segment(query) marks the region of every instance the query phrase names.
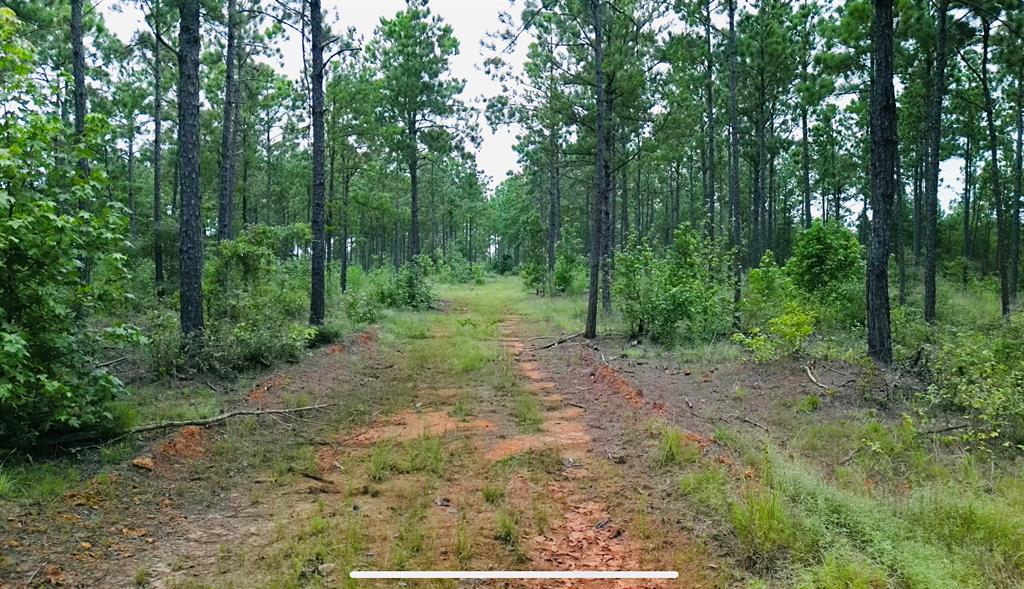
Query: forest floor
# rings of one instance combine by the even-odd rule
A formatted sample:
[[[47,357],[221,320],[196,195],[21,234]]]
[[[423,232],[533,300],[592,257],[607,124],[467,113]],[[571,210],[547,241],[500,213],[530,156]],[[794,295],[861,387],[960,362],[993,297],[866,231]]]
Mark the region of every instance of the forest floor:
[[[222,394],[220,408],[278,408],[337,403],[316,413],[238,418],[210,428],[189,427],[82,452],[53,466],[51,488],[25,492],[19,501],[0,501],[0,587],[275,587],[420,586],[416,583],[351,581],[353,569],[636,569],[681,571],[678,581],[618,582],[618,587],[741,587],[759,575],[790,586],[798,573],[777,564],[802,550],[789,533],[762,522],[752,537],[738,521],[745,490],[768,488],[772,448],[786,448],[833,484],[858,497],[885,492],[898,497],[908,479],[896,449],[900,419],[888,375],[841,363],[783,361],[768,366],[739,361],[680,363],[677,356],[612,336],[590,342],[577,338],[544,348],[565,336],[575,302],[542,301],[523,292],[517,280],[499,279],[480,286],[444,287],[438,311],[388,313],[380,324]],[[530,587],[609,587],[608,582],[529,582]],[[62,484],[59,469],[78,468],[80,482]],[[183,403],[151,391],[139,403]],[[876,440],[888,466],[881,468],[867,440]],[[772,533],[790,538],[776,547]],[[422,584],[455,587],[455,581]]]

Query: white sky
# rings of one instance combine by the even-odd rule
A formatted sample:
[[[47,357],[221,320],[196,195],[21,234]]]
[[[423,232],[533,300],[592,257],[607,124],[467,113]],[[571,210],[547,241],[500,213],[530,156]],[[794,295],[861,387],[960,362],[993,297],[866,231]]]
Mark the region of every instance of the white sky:
[[[460,43],[460,53],[452,59],[452,72],[454,77],[466,80],[466,87],[461,98],[469,104],[475,104],[480,97],[492,97],[500,93],[500,85],[482,71],[482,65],[490,52],[482,48],[479,43],[489,33],[498,31],[501,27],[498,17],[500,11],[510,11],[509,0],[431,0],[430,9],[451,26]],[[354,26],[358,36],[369,40],[382,17],[390,17],[405,7],[405,0],[322,0],[327,21],[335,31],[342,31]],[[492,188],[503,179],[509,171],[518,169],[517,156],[513,149],[515,142],[515,132],[507,128],[492,130],[481,117],[480,124],[482,143],[476,154],[478,166],[489,177]],[[109,29],[127,41],[142,24],[142,13],[135,5],[123,7],[123,12],[115,12],[109,0],[101,4]],[[301,49],[297,39],[291,38],[281,47],[283,55],[283,72],[294,79],[301,75]],[[521,64],[524,60],[527,38],[523,36],[514,54],[505,56],[506,60],[514,64]]]
[[[491,53],[481,47],[480,42],[486,35],[502,28],[497,15],[502,11],[512,12],[514,17],[518,16],[518,6],[510,7],[510,0],[432,0],[429,8],[452,26],[455,36],[460,40],[460,53],[452,59],[452,72],[455,77],[465,79],[467,83],[462,97],[467,103],[476,104],[481,97],[490,98],[500,93],[500,85],[482,71],[482,63]],[[354,27],[357,34],[365,39],[370,38],[382,17],[389,17],[405,7],[405,0],[322,0],[328,23],[337,31]],[[492,130],[480,116],[482,143],[476,154],[479,167],[490,179],[492,189],[511,171],[520,169],[513,148],[515,141],[515,130],[507,128]],[[127,41],[142,23],[142,13],[133,5],[123,7],[122,13],[112,10],[113,1],[107,0],[100,4],[109,28]],[[942,162],[939,197],[942,208],[949,210],[954,200],[958,199],[963,185],[963,162],[958,157]],[[301,52],[298,42],[293,38],[282,45],[283,71],[294,79],[301,75]],[[530,40],[524,34],[513,54],[503,57],[515,67],[524,62],[526,45]]]

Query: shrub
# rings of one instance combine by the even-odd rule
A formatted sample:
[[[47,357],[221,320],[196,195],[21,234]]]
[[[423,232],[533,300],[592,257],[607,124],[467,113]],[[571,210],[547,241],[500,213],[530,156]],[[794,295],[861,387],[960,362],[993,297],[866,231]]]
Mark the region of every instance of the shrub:
[[[371,297],[364,292],[360,291],[350,291],[343,296],[343,306],[345,314],[352,322],[362,324],[375,322],[379,316],[378,310]]]
[[[789,303],[793,301],[798,295],[792,280],[786,272],[776,264],[774,254],[770,251],[766,251],[761,260],[759,267],[750,271],[748,275],[747,289],[741,302],[741,310],[744,323],[748,328],[763,326]]]
[[[0,298],[0,445],[32,445],[41,434],[104,426],[111,418],[107,405],[123,390],[120,381],[96,366],[94,355],[101,346],[101,334],[85,320],[96,311],[122,300],[125,275],[126,225],[119,204],[105,201],[100,172],[83,178],[75,162],[91,151],[92,145],[72,145],[59,117],[43,114],[46,96],[30,77],[34,57],[29,46],[19,40],[18,22],[10,9],[0,7],[0,103],[6,106],[0,125],[4,148],[0,148],[0,235]],[[86,135],[88,142],[99,136],[98,119],[89,119]],[[91,268],[95,279],[81,280]]]
[[[1020,352],[1024,343],[1024,330],[1018,320],[993,333],[968,333],[954,330],[944,335],[935,355],[931,385],[926,396],[932,403],[948,409],[954,409],[965,413],[970,425],[963,437],[971,440],[1000,442],[1004,445],[1024,446],[1024,356]]]
[[[853,232],[838,223],[815,221],[811,227],[797,235],[792,258],[787,262],[786,271],[797,287],[808,293],[815,294],[829,293],[839,285],[851,282],[864,282],[865,265],[861,246]]]
[[[769,361],[794,354],[800,351],[813,332],[815,318],[814,314],[795,303],[789,303],[782,314],[769,320],[766,333],[759,328],[752,328],[748,334],[734,334],[733,341],[747,348],[758,362]]]
[[[615,278],[613,285],[613,297],[635,336],[649,336],[656,341],[667,341],[675,337],[679,324],[688,323],[692,335],[706,336],[721,320],[724,309],[720,289],[713,281],[709,268],[714,266],[714,256],[693,230],[685,227],[676,232],[673,244],[667,252],[656,252],[647,244],[635,246],[616,256]]]
[[[554,270],[552,278],[552,290],[559,294],[567,294],[572,290],[576,275],[583,267],[583,261],[577,252],[582,250],[582,245],[578,239],[564,238],[556,246],[556,256]]]
[[[379,270],[376,278],[378,283],[375,295],[376,301],[387,307],[421,309],[429,308],[433,304],[434,296],[424,272],[424,262],[419,259],[404,265],[397,271]]]

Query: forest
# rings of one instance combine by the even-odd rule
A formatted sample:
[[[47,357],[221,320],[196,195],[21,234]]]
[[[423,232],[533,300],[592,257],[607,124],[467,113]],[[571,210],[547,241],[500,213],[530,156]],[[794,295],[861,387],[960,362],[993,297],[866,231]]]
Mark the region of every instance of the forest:
[[[294,0],[0,0],[0,587],[384,587],[397,581],[356,579],[356,570],[450,570],[448,580],[401,585],[469,586],[458,570],[677,571],[678,580],[614,581],[616,587],[863,588],[1019,587],[1024,581],[1024,322],[1021,312],[1021,207],[1024,196],[1024,0],[511,0],[501,2]],[[608,586],[608,582],[540,580],[530,587]]]

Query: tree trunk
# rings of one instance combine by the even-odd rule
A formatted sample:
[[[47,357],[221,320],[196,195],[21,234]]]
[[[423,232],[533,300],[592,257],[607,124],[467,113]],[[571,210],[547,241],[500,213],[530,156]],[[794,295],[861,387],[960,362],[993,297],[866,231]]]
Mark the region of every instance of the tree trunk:
[[[983,22],[981,76],[982,87],[988,135],[988,144],[991,170],[992,194],[996,209],[997,241],[996,249],[997,267],[1000,280],[1000,290],[1001,312],[1003,317],[1008,317],[1010,312],[1010,289],[1008,262],[1008,222],[1002,189],[1001,174],[998,158],[999,140],[995,124],[994,107],[988,72],[988,59],[991,23],[984,17]]]
[[[236,23],[237,17],[236,0],[227,0],[227,38],[225,54],[225,64],[226,70],[222,127],[221,156],[219,179],[218,240],[232,239],[233,196],[235,184],[236,151],[235,142],[235,112],[237,96],[236,65]]]
[[[342,183],[342,205],[340,235],[341,246],[340,257],[340,285],[342,293],[347,291],[347,274],[349,261],[348,244],[349,237],[348,233],[349,213],[350,189],[351,175],[347,167],[343,172]]]
[[[969,277],[968,265],[971,255],[970,241],[971,237],[970,233],[971,225],[971,194],[973,171],[972,139],[969,135],[965,139],[964,189],[962,206],[963,212],[963,238],[962,253],[963,257],[962,282],[962,286],[966,289]]]
[[[1024,198],[1024,66],[1018,71],[1016,110],[1016,142],[1015,183],[1012,204],[1010,232],[1010,250],[1009,273],[1011,304],[1015,306],[1018,301],[1019,287],[1021,215],[1021,205]]]
[[[408,168],[410,179],[410,220],[409,243],[410,261],[420,254],[419,215],[419,204],[418,191],[419,187],[418,176],[418,155],[414,154],[409,157]],[[412,151],[416,151],[415,142],[415,133],[414,135]]]
[[[935,66],[933,70],[933,86],[928,115],[928,135],[927,166],[923,207],[925,230],[924,317],[927,322],[932,323],[936,320],[936,277],[938,249],[937,245],[938,233],[937,227],[938,205],[937,196],[939,176],[940,150],[942,134],[942,111],[946,86],[945,73],[947,58],[946,44],[947,40],[948,20],[947,15],[949,0],[939,0],[937,12],[938,28],[936,43]]]
[[[180,197],[179,251],[180,255],[180,322],[184,345],[194,353],[201,347],[204,327],[202,285],[203,261],[203,235],[201,215],[199,122],[200,104],[200,87],[198,75],[200,44],[200,0],[179,0],[180,27],[179,33],[178,146],[178,170]]]
[[[736,0],[728,0],[729,24],[729,62],[730,67],[729,92],[730,175],[729,180],[731,224],[731,244],[733,248],[733,299],[734,327],[738,327],[740,319],[739,305],[741,298],[742,259],[741,236],[741,225],[739,173],[740,162],[739,149],[737,91],[737,78],[738,58],[735,23]]]
[[[553,275],[555,266],[556,246],[559,239],[559,226],[558,217],[559,213],[558,164],[558,145],[553,128],[549,130],[548,191],[548,198],[547,266],[549,277]]]
[[[128,206],[130,217],[130,236],[134,242],[137,235],[137,207],[134,183],[134,162],[135,158],[134,147],[135,140],[134,125],[134,121],[128,122],[132,126],[129,131],[127,139],[127,194]]]
[[[323,50],[324,46],[321,5],[320,0],[310,0],[311,46],[311,99],[313,138],[311,213],[312,243],[310,311],[310,326],[323,326],[325,309],[324,280],[325,266],[324,207],[325,193],[324,170],[324,148],[325,138],[324,115],[323,75],[324,69]]]
[[[711,12],[711,0],[705,2],[705,19],[704,26],[705,30],[706,52],[705,92],[706,106],[706,163],[705,178],[706,176],[705,196],[707,211],[705,226],[705,235],[709,243],[713,243],[715,238],[716,165],[717,157],[715,146],[715,136],[716,128],[714,114],[713,52],[711,29],[712,25]]]
[[[76,139],[79,143],[83,141],[85,132],[85,120],[87,111],[85,77],[85,54],[83,38],[83,0],[71,0],[71,31],[72,53],[74,120],[74,131]],[[84,157],[78,161],[83,176],[88,174],[88,161]]]
[[[896,193],[895,172],[897,142],[896,129],[896,104],[893,81],[893,0],[874,0],[873,39],[872,45],[873,59],[870,110],[871,157],[870,161],[872,222],[867,274],[867,319],[868,353],[875,360],[884,364],[892,363],[890,312],[888,289],[888,264],[892,211]]]
[[[157,296],[162,297],[164,293],[164,272],[162,238],[162,219],[163,215],[162,194],[162,147],[161,136],[162,130],[161,43],[154,36],[153,59],[154,89],[153,100],[154,137],[153,142],[153,218],[154,222],[153,237],[154,242],[153,247],[155,285]],[[154,6],[152,16],[154,23],[154,29],[158,31],[159,0],[154,0]]]
[[[808,108],[804,105],[801,109],[801,126],[802,130],[801,149],[802,185],[803,196],[802,219],[802,226],[805,230],[811,226],[811,197],[810,163],[809,140],[808,115]]]
[[[596,104],[595,130],[596,144],[595,167],[595,189],[592,213],[593,233],[591,237],[588,304],[584,337],[590,339],[597,337],[597,321],[599,277],[604,249],[604,237],[607,201],[609,166],[607,156],[607,137],[606,133],[607,115],[607,103],[603,57],[603,0],[590,0],[594,32],[593,44]]]

